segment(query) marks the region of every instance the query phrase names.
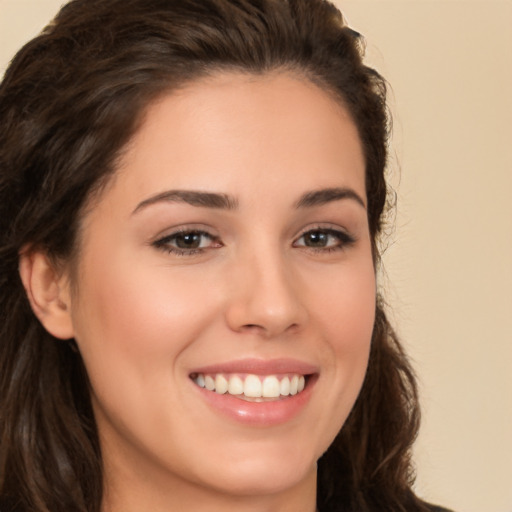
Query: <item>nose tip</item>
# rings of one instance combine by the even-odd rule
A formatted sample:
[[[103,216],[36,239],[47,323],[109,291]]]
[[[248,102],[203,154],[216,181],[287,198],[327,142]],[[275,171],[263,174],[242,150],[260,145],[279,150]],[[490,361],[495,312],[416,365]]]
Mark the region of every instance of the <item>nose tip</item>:
[[[261,311],[258,315],[251,314],[251,323],[247,323],[242,319],[243,311],[239,318],[243,320],[233,323],[234,330],[241,332],[252,332],[263,337],[268,338],[275,337],[287,332],[293,332],[299,328],[299,323],[292,320],[287,312],[283,311]]]
[[[248,269],[249,275],[240,276],[241,280],[234,287],[226,312],[227,323],[232,330],[239,332],[251,332],[267,338],[275,337],[288,332],[299,330],[306,320],[306,310],[302,302],[298,283],[289,269],[286,269],[283,265],[258,267],[253,265]]]

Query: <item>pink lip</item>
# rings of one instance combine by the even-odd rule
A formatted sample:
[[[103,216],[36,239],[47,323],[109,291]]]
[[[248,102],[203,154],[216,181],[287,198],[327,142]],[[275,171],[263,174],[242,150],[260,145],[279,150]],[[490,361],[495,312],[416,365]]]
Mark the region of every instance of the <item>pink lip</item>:
[[[237,360],[216,364],[194,369],[190,374],[198,374],[233,373],[244,374],[248,373],[258,375],[291,374],[295,373],[297,374],[308,375],[318,373],[318,367],[298,360],[284,358],[278,359],[266,360],[253,358],[249,359]]]
[[[218,413],[232,420],[249,426],[268,427],[279,425],[291,420],[302,412],[308,403],[312,395],[318,376],[318,367],[299,361],[290,359],[261,360],[257,359],[244,359],[246,360],[235,361],[197,368],[191,374],[235,373],[239,374],[250,373],[257,375],[284,374],[298,374],[309,375],[305,389],[301,392],[293,396],[284,397],[280,400],[264,402],[249,402],[228,394],[221,394],[198,387],[191,379],[191,383],[208,406]]]

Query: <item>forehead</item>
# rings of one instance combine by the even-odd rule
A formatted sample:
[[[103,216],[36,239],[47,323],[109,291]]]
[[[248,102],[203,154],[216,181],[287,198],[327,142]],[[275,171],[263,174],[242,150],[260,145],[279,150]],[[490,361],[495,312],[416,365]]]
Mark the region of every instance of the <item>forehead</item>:
[[[125,191],[130,188],[135,192],[134,203],[145,195],[171,188],[204,189],[214,188],[237,195],[237,189],[260,190],[264,184],[270,189],[278,179],[316,188],[344,185],[340,181],[347,180],[364,197],[364,159],[357,129],[343,105],[327,92],[303,77],[284,73],[257,75],[224,72],[195,82],[161,97],[149,106],[138,130],[125,149],[118,165],[116,182],[123,180]]]

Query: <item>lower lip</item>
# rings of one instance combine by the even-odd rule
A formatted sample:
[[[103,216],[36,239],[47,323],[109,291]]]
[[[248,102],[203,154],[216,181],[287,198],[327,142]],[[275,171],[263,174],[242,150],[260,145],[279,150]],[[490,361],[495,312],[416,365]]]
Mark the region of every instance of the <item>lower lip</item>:
[[[229,394],[221,394],[201,388],[192,382],[201,396],[208,404],[211,407],[222,414],[238,422],[253,426],[268,427],[285,423],[295,417],[303,410],[310,399],[317,378],[316,374],[308,377],[307,384],[303,391],[295,395],[286,397],[276,401],[258,402],[249,402]]]

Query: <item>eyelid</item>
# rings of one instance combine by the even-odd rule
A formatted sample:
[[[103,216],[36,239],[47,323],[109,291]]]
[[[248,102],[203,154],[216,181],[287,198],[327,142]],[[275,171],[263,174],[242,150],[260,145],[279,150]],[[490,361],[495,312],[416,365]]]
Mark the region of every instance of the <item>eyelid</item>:
[[[334,250],[338,249],[341,250],[349,246],[354,244],[357,240],[355,236],[351,234],[348,230],[339,226],[334,226],[331,224],[326,225],[324,224],[319,224],[317,225],[309,226],[303,229],[295,239],[292,245],[318,252]],[[339,245],[332,246],[318,247],[303,245],[294,245],[302,238],[310,232],[321,232],[336,237],[339,241]]]
[[[149,243],[154,247],[170,254],[181,256],[193,256],[210,250],[219,248],[225,246],[218,235],[214,234],[211,229],[203,224],[199,225],[186,225],[178,226],[172,230],[168,229],[162,234]],[[345,249],[354,244],[358,240],[348,230],[337,225],[327,224],[317,224],[305,227],[294,239],[292,246],[314,252],[322,253]],[[202,236],[208,238],[211,242],[205,247],[179,247],[172,243],[178,236],[188,234],[193,234]],[[322,246],[307,245],[306,243],[297,243],[309,233],[319,232],[335,238],[337,242],[333,244]]]
[[[186,256],[201,253],[213,248],[218,248],[222,246],[222,242],[215,247],[180,248],[171,244],[172,240],[181,235],[192,234],[200,235],[208,238],[211,242],[213,244],[220,241],[220,237],[212,232],[209,228],[202,225],[188,225],[186,226],[180,226],[172,230],[168,230],[163,234],[157,236],[154,240],[150,242],[150,245],[160,250],[180,256]]]
[[[319,231],[335,233],[340,233],[352,237],[354,236],[350,234],[350,230],[337,224],[327,223],[323,223],[319,223],[313,224],[307,226],[300,230],[296,238],[297,239],[312,231]]]
[[[169,226],[164,229],[162,229],[155,235],[152,238],[153,241],[170,236],[177,234],[183,233],[194,232],[204,232],[213,237],[218,235],[216,230],[207,224],[203,223],[195,223],[193,222],[191,223],[178,224],[174,226]]]

